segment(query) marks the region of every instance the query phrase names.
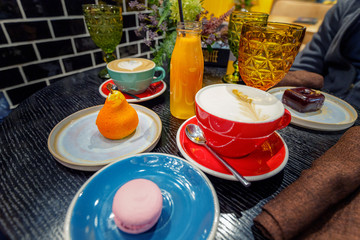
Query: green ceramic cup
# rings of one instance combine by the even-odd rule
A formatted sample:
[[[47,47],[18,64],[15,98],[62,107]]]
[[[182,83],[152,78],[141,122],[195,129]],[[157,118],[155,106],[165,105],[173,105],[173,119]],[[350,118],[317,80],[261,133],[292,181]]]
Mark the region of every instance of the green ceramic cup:
[[[125,91],[129,93],[135,94],[139,94],[143,92],[153,83],[158,82],[164,79],[166,74],[164,69],[161,67],[156,65],[153,61],[143,58],[125,58],[121,59],[118,59],[111,62],[107,65],[108,72],[115,85],[119,88],[120,91]],[[162,72],[158,77],[155,77],[155,72]]]

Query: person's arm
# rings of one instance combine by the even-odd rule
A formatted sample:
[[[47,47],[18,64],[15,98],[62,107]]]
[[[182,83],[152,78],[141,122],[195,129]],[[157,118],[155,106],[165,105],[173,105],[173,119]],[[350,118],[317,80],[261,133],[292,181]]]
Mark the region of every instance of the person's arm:
[[[326,54],[340,26],[340,18],[342,18],[341,14],[345,11],[345,1],[340,1],[328,11],[318,32],[314,35],[312,39],[305,47],[303,51],[299,53],[295,60],[291,69],[280,82],[275,86],[301,86],[319,89],[323,87],[324,81],[324,60]]]
[[[336,4],[329,10],[325,16],[323,21],[317,33],[315,33],[311,41],[305,46],[304,50],[299,53],[294,62],[291,68],[292,71],[303,70],[316,73],[323,75],[326,70],[324,67],[324,61],[325,57],[328,52],[333,41],[341,25],[341,21],[344,16],[342,16],[346,10],[346,6],[345,8],[346,1],[341,0]]]
[[[284,78],[276,85],[277,87],[282,86],[298,86],[307,87],[315,89],[320,89],[323,87],[324,83],[324,77],[321,75],[317,73],[310,72],[301,70],[297,71],[292,71],[288,72]]]

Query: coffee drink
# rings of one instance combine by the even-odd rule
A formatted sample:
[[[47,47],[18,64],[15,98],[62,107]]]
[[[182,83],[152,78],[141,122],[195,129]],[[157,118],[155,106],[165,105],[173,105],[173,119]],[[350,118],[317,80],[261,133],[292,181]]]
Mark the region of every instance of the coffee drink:
[[[153,83],[160,81],[164,79],[166,74],[165,70],[161,67],[156,65],[153,61],[147,59],[141,58],[125,58],[121,59],[118,59],[108,63],[107,68],[109,74],[113,81],[120,91],[125,91],[129,93],[135,94],[139,94],[143,92]],[[154,76],[157,71],[161,75]]]
[[[108,64],[108,68],[114,71],[130,73],[135,72],[147,71],[155,67],[155,63],[152,61],[147,59],[141,58],[123,58],[125,59],[120,59],[113,61]]]
[[[232,121],[243,122],[256,122],[271,121],[280,117],[284,114],[284,108],[281,102],[277,100],[274,96],[261,90],[245,86],[222,84],[212,85],[199,91],[196,97],[196,101],[203,110],[215,116]]]
[[[243,85],[225,84],[215,84],[202,88],[195,96],[197,122],[204,134],[208,144],[214,151],[223,156],[235,158],[245,156],[253,151],[264,142],[277,130],[284,128],[291,122],[291,114],[286,110],[281,102],[274,96],[262,90]]]

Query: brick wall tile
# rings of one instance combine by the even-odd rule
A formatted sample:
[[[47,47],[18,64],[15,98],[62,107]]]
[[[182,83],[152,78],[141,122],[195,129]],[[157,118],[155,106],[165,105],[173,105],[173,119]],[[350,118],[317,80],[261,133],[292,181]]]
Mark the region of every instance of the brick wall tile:
[[[39,51],[41,58],[47,59],[46,58],[56,57],[69,54],[73,54],[74,53],[70,39],[66,40],[62,40],[54,41],[49,42],[37,43],[37,47]]]
[[[152,41],[150,47],[145,44],[146,43],[141,43],[140,46],[141,53],[147,52],[151,51],[151,48],[155,48],[155,41]]]
[[[62,72],[59,60],[54,60],[56,61],[52,61],[41,63],[33,64],[25,66],[23,68],[27,80],[31,81],[48,77],[56,75],[63,73]]]
[[[103,52],[101,51],[97,51],[99,52],[95,52],[94,55],[95,63],[96,65],[103,64],[105,62],[103,58]]]
[[[56,16],[60,16],[64,15],[63,6],[62,8],[61,0],[20,0],[22,4],[24,10],[27,17],[43,17]]]
[[[8,0],[6,1],[1,1],[0,8],[0,19],[9,19],[20,18],[22,17],[20,12],[19,7],[17,3],[17,0]]]
[[[24,81],[20,72],[19,68],[16,67],[16,68],[7,69],[7,70],[0,71],[0,88],[4,88],[13,86],[24,83]]]
[[[79,19],[74,19],[56,20],[52,20],[51,23],[54,31],[55,37],[60,37],[78,35],[87,33],[86,32],[86,31],[83,18]]]
[[[129,37],[129,42],[140,41],[138,40],[142,40],[145,38],[142,36],[138,36],[135,34],[135,30],[130,30],[128,31]]]
[[[138,45],[136,44],[132,44],[134,45],[130,45],[122,47],[119,48],[120,57],[123,58],[130,56],[131,56],[135,55],[139,53],[138,49]]]
[[[86,34],[86,26],[83,19],[82,4],[101,2],[114,5],[128,6],[130,0],[104,0],[100,1],[92,0],[7,0],[0,2],[0,21],[4,24],[0,28],[0,89],[5,90],[9,97],[11,106],[18,105],[21,101],[46,85],[44,78],[49,79],[50,84],[72,74],[75,71],[92,68],[102,69],[105,65],[102,54],[102,50],[95,45],[90,36]],[[136,36],[134,31],[137,27],[137,9],[132,10],[124,9],[123,14],[124,26],[122,38],[116,52],[119,58],[139,56],[144,57],[151,56],[151,49],[143,44],[143,37]],[[139,0],[140,3],[145,3],[145,0]],[[23,12],[18,11],[22,6]],[[127,3],[122,5],[123,1]]]
[[[78,52],[82,52],[96,49],[98,48],[90,37],[81,37],[79,38],[75,38],[74,40],[77,53]]]
[[[95,0],[65,0],[66,10],[67,8],[68,15],[81,15],[83,14],[82,9],[82,4],[95,4]]]
[[[8,43],[4,33],[1,27],[0,28],[0,45],[3,44],[7,44]]]
[[[125,28],[129,28],[136,27],[136,21],[137,15],[135,14],[131,14],[129,15],[123,15],[123,27]]]
[[[118,6],[122,6],[122,1],[128,1],[126,0],[102,0],[102,2],[104,2],[106,4]]]
[[[51,35],[49,27],[47,21],[28,21],[26,22],[6,23],[4,24],[11,40],[13,42],[18,42],[27,41],[38,40],[42,39],[51,38]]]
[[[29,62],[37,60],[37,58],[34,50],[32,45],[28,44],[26,45],[19,45],[17,46],[0,48],[0,67],[12,66],[13,65]]]
[[[120,44],[124,44],[128,42],[129,42],[127,36],[126,31],[123,30],[122,37],[120,43]]]
[[[65,71],[68,72],[84,68],[91,67],[92,65],[91,54],[84,54],[86,55],[82,55],[68,58],[63,59],[63,63],[65,68]]]

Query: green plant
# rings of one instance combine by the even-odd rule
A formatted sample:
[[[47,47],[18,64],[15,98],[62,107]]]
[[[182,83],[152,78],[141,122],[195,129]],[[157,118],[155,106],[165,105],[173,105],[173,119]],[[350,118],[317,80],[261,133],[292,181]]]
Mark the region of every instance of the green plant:
[[[149,0],[147,6],[135,0],[128,3],[130,7],[139,11],[138,16],[140,23],[139,29],[135,31],[136,34],[143,37],[145,44],[152,48],[154,57],[153,60],[157,65],[163,65],[164,61],[171,59],[171,55],[176,41],[176,26],[178,21],[180,21],[179,12],[178,0]],[[202,0],[183,0],[182,5],[184,20],[187,21],[202,21],[203,27],[202,33],[201,35],[203,43],[207,45],[210,50],[215,42],[220,41],[227,45],[227,27],[222,26],[223,21],[230,15],[233,10],[233,8],[222,16],[217,18],[207,12],[202,6]],[[152,46],[152,42],[157,38],[163,36],[162,40],[158,46]]]

